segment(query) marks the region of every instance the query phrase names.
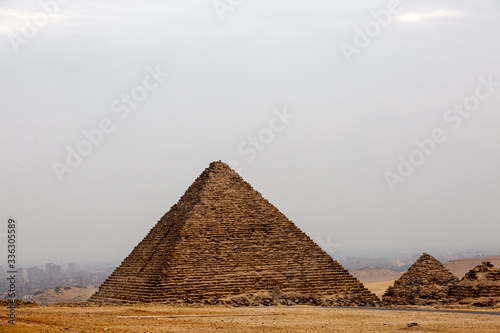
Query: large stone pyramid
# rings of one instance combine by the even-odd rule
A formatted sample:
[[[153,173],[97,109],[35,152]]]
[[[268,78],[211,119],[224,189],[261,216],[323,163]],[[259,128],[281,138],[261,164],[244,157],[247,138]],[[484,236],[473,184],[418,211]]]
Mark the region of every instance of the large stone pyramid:
[[[236,302],[240,305],[304,303],[338,305],[372,305],[380,301],[343,268],[225,163],[219,161],[210,164],[188,189],[178,202],[165,214],[91,298],[91,301],[118,302],[188,302],[212,304]]]
[[[475,305],[490,306],[500,302],[500,269],[496,268],[489,262],[484,262],[471,270],[457,283],[449,288],[449,295],[458,301],[463,304],[471,303]]]
[[[394,285],[388,288],[382,298],[384,305],[424,305],[442,303],[447,303],[447,289],[450,284],[456,283],[459,280],[436,259],[425,252],[399,279],[395,281]]]

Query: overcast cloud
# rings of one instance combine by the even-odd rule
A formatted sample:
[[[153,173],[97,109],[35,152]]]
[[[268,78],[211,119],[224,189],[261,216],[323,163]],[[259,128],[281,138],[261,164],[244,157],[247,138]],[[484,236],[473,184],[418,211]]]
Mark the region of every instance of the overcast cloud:
[[[400,1],[399,13],[391,15],[389,23],[372,33],[366,46],[355,46],[356,33],[375,21],[372,11],[388,10],[391,1],[231,1],[122,1],[72,1],[58,6],[45,23],[39,1],[3,1],[0,10],[0,173],[1,177],[0,208],[4,222],[0,233],[6,233],[8,216],[15,216],[19,223],[19,257],[21,261],[122,260],[213,160],[231,161],[243,177],[311,237],[331,242],[333,256],[385,251],[496,249],[500,252],[500,107],[500,3],[496,1]],[[85,138],[83,133],[97,128],[107,118],[113,128],[71,172],[55,172],[54,162],[67,166],[67,148],[76,149]],[[445,137],[402,182],[387,182],[387,171],[399,177],[400,156],[406,159],[418,148],[415,141],[429,139],[437,127]],[[455,104],[472,103],[480,84],[480,103],[464,116],[448,112]],[[26,25],[38,14],[41,23],[28,39]],[[270,125],[278,113],[291,115],[276,130]],[[268,137],[253,150],[250,138],[260,134]],[[347,57],[341,46],[347,43],[358,50]],[[133,93],[142,98],[126,103],[122,96]]]

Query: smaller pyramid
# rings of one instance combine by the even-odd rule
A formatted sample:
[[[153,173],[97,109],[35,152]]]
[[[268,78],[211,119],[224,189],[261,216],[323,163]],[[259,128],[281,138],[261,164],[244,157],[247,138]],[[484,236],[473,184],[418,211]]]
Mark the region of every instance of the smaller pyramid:
[[[495,267],[489,262],[484,262],[471,270],[456,284],[450,287],[449,292],[449,296],[464,304],[471,303],[474,305],[483,306],[491,306],[497,303],[500,304],[500,269]]]
[[[426,253],[424,253],[399,279],[395,281],[394,285],[388,288],[382,298],[384,305],[427,305],[447,302],[447,293],[449,285],[458,282],[458,278],[446,269],[437,259]]]

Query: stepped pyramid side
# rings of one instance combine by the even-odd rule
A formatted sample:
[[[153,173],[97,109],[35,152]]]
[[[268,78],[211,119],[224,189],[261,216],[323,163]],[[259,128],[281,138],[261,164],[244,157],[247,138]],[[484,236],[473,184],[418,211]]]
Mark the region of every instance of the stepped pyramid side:
[[[182,229],[199,198],[205,183],[208,179],[208,173],[203,173],[189,188],[177,203],[171,208],[122,262],[111,275],[100,287],[98,292],[92,296],[89,300],[104,300],[108,298],[117,300],[144,301],[150,296],[152,291],[157,292],[160,279],[165,270],[179,240]]]
[[[447,295],[448,286],[457,282],[459,279],[446,269],[437,259],[426,253],[424,253],[399,279],[395,281],[394,285],[388,288],[382,298],[384,305],[423,305],[449,302]]]
[[[459,300],[463,303],[469,303],[463,300],[465,299],[494,298],[490,301],[485,303],[500,303],[500,269],[496,268],[489,262],[484,262],[471,270],[464,276],[460,282],[450,287],[449,292],[450,297],[453,297]]]
[[[214,162],[195,181],[176,205],[166,214],[104,283],[92,297],[91,301],[173,302],[177,301],[192,302],[210,302],[240,295],[253,295],[263,292],[270,292],[276,295],[297,295],[335,299],[340,304],[374,305],[379,299],[370,292],[271,204],[256,191],[235,172],[222,162]]]

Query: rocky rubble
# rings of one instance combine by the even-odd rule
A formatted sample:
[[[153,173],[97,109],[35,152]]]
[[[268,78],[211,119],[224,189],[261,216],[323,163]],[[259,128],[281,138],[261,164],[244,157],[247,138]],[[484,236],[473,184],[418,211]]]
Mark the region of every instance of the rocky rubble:
[[[395,281],[394,285],[389,288],[382,297],[382,303],[387,306],[394,305],[424,305],[447,304],[453,301],[448,298],[448,286],[458,282],[458,278],[452,274],[437,260],[425,252],[399,279]]]
[[[483,307],[488,306],[494,306],[500,303],[500,269],[496,268],[489,262],[484,262],[471,270],[470,270],[459,282],[449,287],[449,296],[452,300],[461,304],[470,304],[470,305]]]
[[[14,307],[18,308],[23,307],[35,307],[39,305],[35,302],[31,301],[24,301],[17,299],[15,300],[16,306]],[[4,308],[8,307],[11,303],[11,301],[9,300],[0,300],[0,307]]]

